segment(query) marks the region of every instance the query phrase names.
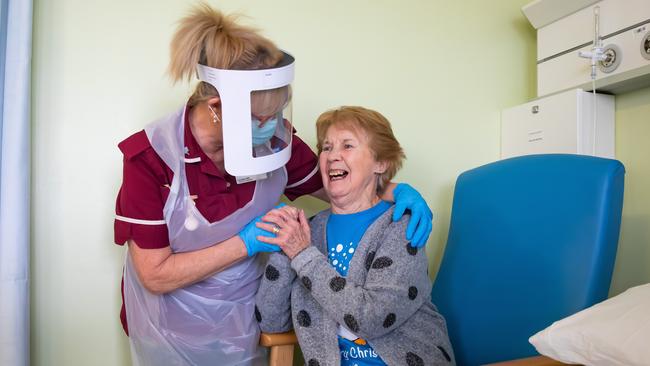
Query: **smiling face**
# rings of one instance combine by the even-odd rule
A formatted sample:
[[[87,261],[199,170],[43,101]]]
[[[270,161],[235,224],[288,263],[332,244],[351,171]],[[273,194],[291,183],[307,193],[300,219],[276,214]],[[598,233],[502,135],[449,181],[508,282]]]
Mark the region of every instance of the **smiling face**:
[[[338,213],[351,213],[361,211],[371,207],[379,201],[377,190],[378,174],[385,172],[385,164],[375,160],[373,152],[370,148],[367,135],[361,131],[334,125],[328,128],[323,142],[319,160],[320,170],[325,190],[330,198],[333,212]]]

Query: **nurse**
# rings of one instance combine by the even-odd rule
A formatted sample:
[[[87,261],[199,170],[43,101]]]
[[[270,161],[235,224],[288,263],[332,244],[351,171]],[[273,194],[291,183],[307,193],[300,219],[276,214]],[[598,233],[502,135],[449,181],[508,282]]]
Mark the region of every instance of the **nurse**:
[[[249,365],[266,364],[264,351],[258,347],[259,329],[254,317],[254,299],[263,269],[262,258],[256,253],[278,251],[279,247],[258,241],[258,235],[274,236],[256,227],[255,220],[274,207],[283,193],[292,200],[306,193],[325,200],[315,154],[294,133],[291,123],[291,85],[295,60],[253,29],[237,24],[235,20],[203,4],[180,22],[171,44],[170,73],[175,82],[197,76],[200,81],[186,104],[176,112],[152,123],[118,144],[123,154],[123,178],[116,205],[115,243],[128,246],[122,286],[123,302],[121,321],[130,340],[133,363],[139,365]],[[431,213],[421,196],[407,184],[391,184],[382,198],[396,202],[395,220],[408,208],[413,214],[406,235],[415,247],[424,245],[431,229]]]

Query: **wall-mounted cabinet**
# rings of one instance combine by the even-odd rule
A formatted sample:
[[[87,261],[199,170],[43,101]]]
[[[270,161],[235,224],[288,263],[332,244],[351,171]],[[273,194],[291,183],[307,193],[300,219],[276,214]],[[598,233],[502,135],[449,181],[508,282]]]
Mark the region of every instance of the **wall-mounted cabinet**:
[[[558,94],[538,99],[503,111],[501,121],[501,158],[506,158],[523,155],[553,153],[565,153],[591,155],[610,158],[614,158],[615,116],[614,97],[610,95],[597,94],[589,93],[579,89],[575,89]]]

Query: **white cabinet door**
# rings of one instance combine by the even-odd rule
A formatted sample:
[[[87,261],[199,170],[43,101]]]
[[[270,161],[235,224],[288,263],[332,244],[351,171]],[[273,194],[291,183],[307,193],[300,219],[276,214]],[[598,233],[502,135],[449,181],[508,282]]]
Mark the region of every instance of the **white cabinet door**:
[[[594,95],[579,89],[574,89],[569,91],[535,100],[518,106],[503,110],[501,122],[501,158],[534,154],[561,153],[594,155],[614,158],[614,96],[596,94],[596,110],[594,106]]]
[[[539,99],[528,103],[504,110],[502,114],[502,123],[501,130],[502,142],[501,157],[506,158],[514,156],[549,153],[577,153],[578,145],[577,125],[578,117],[578,103],[576,90],[572,90],[552,97]]]

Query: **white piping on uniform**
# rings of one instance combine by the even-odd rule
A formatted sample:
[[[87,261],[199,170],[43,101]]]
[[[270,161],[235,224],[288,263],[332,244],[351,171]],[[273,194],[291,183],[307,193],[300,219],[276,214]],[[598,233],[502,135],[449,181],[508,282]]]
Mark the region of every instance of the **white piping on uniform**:
[[[184,162],[187,163],[194,163],[199,162],[201,161],[201,157],[198,157],[194,158],[184,158]]]
[[[118,215],[115,215],[115,219],[125,222],[136,224],[147,225],[162,225],[166,224],[165,220],[143,220],[130,218]]]
[[[319,168],[318,163],[312,172],[311,172],[305,177],[299,181],[292,184],[286,186],[285,188],[293,188],[298,186],[304,183],[312,177],[318,172]]]

